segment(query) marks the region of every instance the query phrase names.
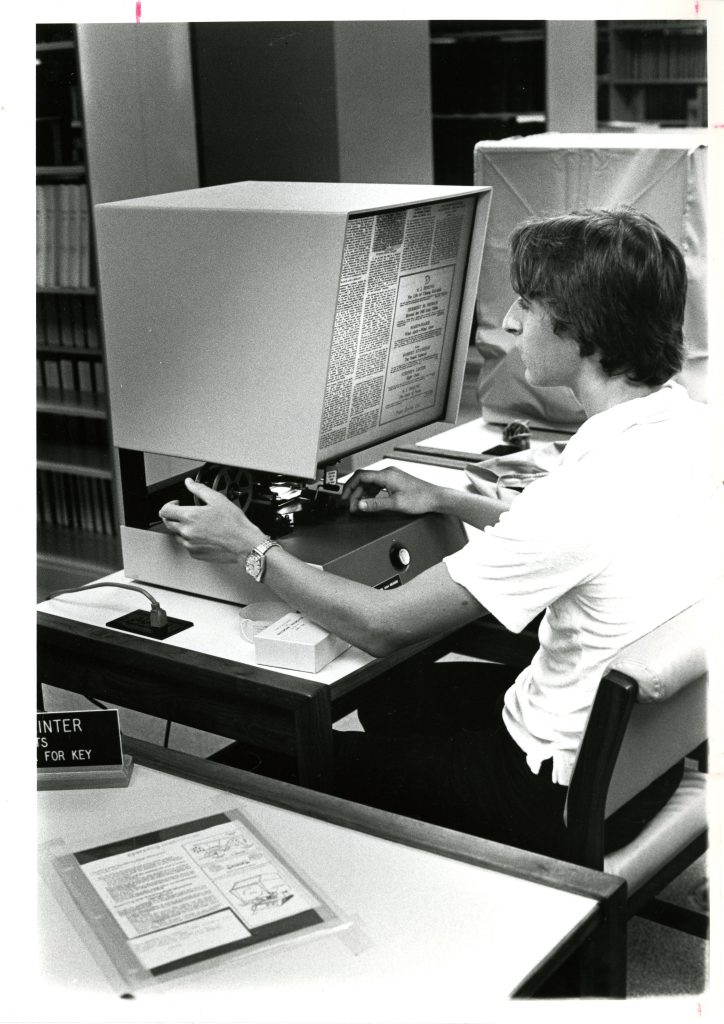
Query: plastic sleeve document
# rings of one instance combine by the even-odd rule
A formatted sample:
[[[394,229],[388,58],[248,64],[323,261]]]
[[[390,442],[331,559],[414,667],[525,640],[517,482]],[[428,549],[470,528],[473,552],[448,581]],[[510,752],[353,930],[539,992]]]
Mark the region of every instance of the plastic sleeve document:
[[[87,923],[92,927],[113,962],[130,987],[138,987],[168,973],[266,944],[300,937],[306,933],[340,925],[338,917],[238,812],[231,810],[52,858],[51,862]]]

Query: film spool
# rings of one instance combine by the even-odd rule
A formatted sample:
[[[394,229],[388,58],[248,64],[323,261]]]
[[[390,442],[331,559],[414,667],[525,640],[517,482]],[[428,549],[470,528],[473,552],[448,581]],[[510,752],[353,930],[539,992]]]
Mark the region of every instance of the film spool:
[[[254,483],[252,475],[248,470],[215,464],[206,464],[198,470],[195,479],[197,483],[202,483],[225,496],[245,513],[252,501]],[[204,504],[198,497],[194,496],[195,504]]]

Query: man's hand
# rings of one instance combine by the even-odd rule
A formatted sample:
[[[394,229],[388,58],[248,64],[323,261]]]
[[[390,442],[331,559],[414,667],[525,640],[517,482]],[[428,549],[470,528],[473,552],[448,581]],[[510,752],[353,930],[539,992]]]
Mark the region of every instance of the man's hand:
[[[190,493],[204,501],[203,505],[183,506],[176,501],[169,502],[161,508],[159,514],[169,532],[175,535],[193,558],[215,562],[238,562],[266,536],[248,520],[244,513],[225,496],[202,484],[187,477],[185,484]]]
[[[380,471],[368,470],[357,470],[345,484],[342,494],[342,500],[349,500],[350,511],[371,512],[393,510],[409,514],[420,514],[438,510],[440,488],[436,485],[429,483],[395,468],[388,468]]]

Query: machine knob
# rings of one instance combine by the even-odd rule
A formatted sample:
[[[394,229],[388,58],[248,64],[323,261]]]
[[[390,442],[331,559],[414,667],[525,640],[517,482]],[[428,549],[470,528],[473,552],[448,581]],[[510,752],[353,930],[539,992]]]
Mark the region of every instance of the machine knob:
[[[405,547],[399,544],[393,544],[390,550],[390,558],[394,567],[402,571],[406,570],[409,566],[411,562],[411,556],[409,550]]]

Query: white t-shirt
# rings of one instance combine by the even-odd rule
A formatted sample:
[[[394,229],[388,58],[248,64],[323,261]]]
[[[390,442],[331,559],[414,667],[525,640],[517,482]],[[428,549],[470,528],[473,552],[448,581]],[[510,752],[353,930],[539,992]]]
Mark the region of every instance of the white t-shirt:
[[[711,419],[708,408],[691,400],[681,386],[671,382],[649,396],[628,401],[588,419],[567,444],[559,467],[546,477],[529,485],[495,526],[472,531],[468,545],[445,559],[449,574],[509,629],[517,633],[545,609],[539,632],[539,651],[506,694],[503,717],[510,734],[525,752],[530,769],[537,774],[544,759],[553,758],[553,780],[567,786],[580,740],[599,681],[619,650],[704,596],[712,579],[722,572],[721,540],[722,490],[714,472]]]

